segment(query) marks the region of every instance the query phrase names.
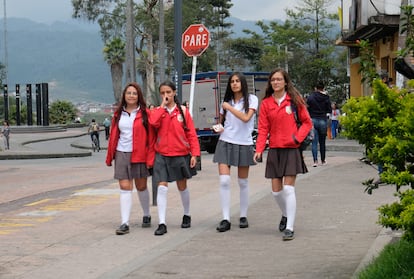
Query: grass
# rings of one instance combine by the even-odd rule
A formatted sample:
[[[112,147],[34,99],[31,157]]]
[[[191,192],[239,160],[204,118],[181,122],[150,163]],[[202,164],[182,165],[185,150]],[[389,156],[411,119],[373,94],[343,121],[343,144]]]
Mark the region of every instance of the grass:
[[[376,258],[364,269],[358,274],[358,279],[414,279],[414,241],[401,240],[397,242],[389,244],[383,249],[377,258]]]

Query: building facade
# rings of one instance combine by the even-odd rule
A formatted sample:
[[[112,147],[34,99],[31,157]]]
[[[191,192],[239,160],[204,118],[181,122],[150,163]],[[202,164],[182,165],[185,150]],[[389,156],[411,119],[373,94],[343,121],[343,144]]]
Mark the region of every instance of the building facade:
[[[348,47],[348,71],[350,78],[350,97],[356,97],[370,95],[372,90],[366,83],[362,82],[362,77],[359,72],[360,68],[360,60],[358,40],[362,40],[369,41],[372,45],[374,52],[376,69],[378,74],[387,74],[392,85],[401,86],[404,77],[397,72],[395,65],[397,56],[396,52],[401,44],[401,36],[399,36],[400,22],[400,8],[403,1],[399,0],[341,0],[340,16],[341,26],[341,35],[336,44]]]

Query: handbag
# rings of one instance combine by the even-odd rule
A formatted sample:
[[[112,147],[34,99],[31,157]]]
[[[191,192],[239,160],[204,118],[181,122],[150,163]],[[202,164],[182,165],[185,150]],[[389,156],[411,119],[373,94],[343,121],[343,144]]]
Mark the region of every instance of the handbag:
[[[306,150],[307,148],[312,142],[314,138],[314,133],[313,126],[305,138],[301,143],[299,147],[299,150],[302,151]],[[300,120],[299,121],[298,113],[296,105],[292,102],[291,101],[291,105],[294,116],[298,130],[302,124]]]

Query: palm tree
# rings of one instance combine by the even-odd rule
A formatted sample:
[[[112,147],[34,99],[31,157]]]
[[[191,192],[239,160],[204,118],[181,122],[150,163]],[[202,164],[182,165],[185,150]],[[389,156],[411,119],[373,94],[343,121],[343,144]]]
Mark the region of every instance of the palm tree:
[[[111,73],[115,102],[119,102],[120,100],[122,89],[123,68],[123,64],[125,61],[125,42],[121,38],[117,37],[106,43],[103,50],[104,56],[105,61],[110,65]]]

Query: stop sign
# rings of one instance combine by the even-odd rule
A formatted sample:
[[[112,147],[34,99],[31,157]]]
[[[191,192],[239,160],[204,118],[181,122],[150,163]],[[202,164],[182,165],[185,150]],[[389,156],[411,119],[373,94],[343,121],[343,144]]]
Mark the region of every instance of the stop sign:
[[[209,47],[210,34],[206,27],[202,24],[193,24],[186,29],[182,35],[182,50],[189,56],[199,56]]]

